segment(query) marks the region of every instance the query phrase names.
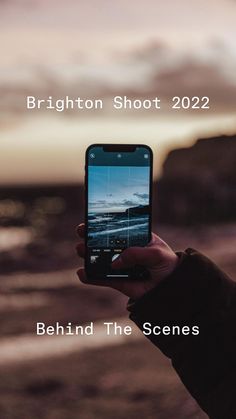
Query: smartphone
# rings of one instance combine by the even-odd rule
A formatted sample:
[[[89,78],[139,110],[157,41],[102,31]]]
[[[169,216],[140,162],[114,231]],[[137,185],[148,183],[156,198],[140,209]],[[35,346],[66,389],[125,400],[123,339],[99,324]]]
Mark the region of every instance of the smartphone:
[[[133,246],[146,246],[151,238],[152,179],[153,155],[151,148],[147,145],[95,144],[89,147],[86,152],[85,179],[85,206],[86,210],[85,223],[85,242],[86,246],[85,265],[86,274],[91,280],[122,278],[126,279],[134,277],[141,278],[145,276],[147,272],[143,267],[137,266],[131,269],[117,271],[112,269],[111,264],[126,248]]]

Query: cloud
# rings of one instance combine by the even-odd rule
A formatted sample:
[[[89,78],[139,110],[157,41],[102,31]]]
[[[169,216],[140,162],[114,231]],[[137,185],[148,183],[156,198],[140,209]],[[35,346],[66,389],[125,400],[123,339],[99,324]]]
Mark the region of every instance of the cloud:
[[[146,201],[147,200],[149,199],[149,194],[145,193],[141,193],[135,192],[137,193],[133,193],[133,195],[141,199]]]
[[[137,204],[138,203],[132,200],[123,200],[121,204],[122,206],[129,207],[136,206]]]
[[[208,45],[185,52],[172,49],[168,44],[160,43],[148,43],[138,50],[133,50],[130,54],[130,67],[134,66],[133,70],[135,74],[138,74],[140,68],[146,68],[140,83],[131,83],[122,90],[116,90],[113,84],[114,91],[110,95],[125,95],[132,99],[140,98],[144,99],[149,98],[160,97],[162,101],[169,101],[175,96],[187,96],[191,97],[196,96],[200,97],[209,96],[211,103],[211,107],[208,112],[235,111],[236,95],[236,80],[235,76],[236,56],[227,44],[224,44],[213,39]]]
[[[203,97],[206,96],[210,98],[210,108],[206,113],[217,112],[230,112],[235,111],[236,95],[236,79],[235,75],[236,59],[236,55],[225,45],[213,40],[204,47],[184,53],[170,48],[167,44],[155,42],[147,44],[137,50],[130,51],[130,57],[128,61],[130,78],[133,71],[133,78],[129,84],[116,86],[115,82],[109,85],[109,89],[104,91],[111,97],[117,95],[122,96],[126,96],[131,99],[150,99],[156,97],[160,97],[162,102],[162,108],[167,112],[174,112],[169,105],[171,99],[175,96]],[[163,107],[163,102],[168,103],[168,107]],[[123,78],[125,78],[125,73],[126,69],[124,68]]]
[[[236,84],[235,75],[236,57],[229,51],[227,46],[212,41],[202,49],[185,52],[172,48],[166,43],[155,40],[138,47],[133,47],[128,51],[108,57],[108,64],[96,62],[88,62],[85,66],[68,62],[70,77],[66,77],[65,66],[60,72],[57,66],[50,65],[46,62],[42,65],[33,67],[20,77],[20,73],[17,68],[17,75],[11,77],[6,73],[4,78],[0,80],[0,108],[13,112],[26,112],[25,101],[26,95],[33,95],[39,98],[46,98],[51,95],[56,99],[61,98],[67,95],[72,98],[79,96],[95,99],[100,98],[105,100],[104,113],[111,110],[112,98],[117,95],[131,98],[150,99],[156,96],[160,97],[163,102],[169,102],[173,96],[210,96],[211,108],[206,112],[230,112],[235,111],[236,93]],[[78,110],[63,113],[64,117],[73,114],[78,115]],[[164,112],[175,112],[169,107],[162,107]],[[92,111],[83,111],[81,118]]]
[[[152,98],[158,96],[162,101],[169,102],[175,96],[203,97],[206,96],[210,97],[211,106],[208,112],[222,112],[235,111],[236,95],[236,79],[235,75],[236,59],[236,54],[232,51],[228,45],[213,39],[208,44],[203,47],[196,48],[191,51],[183,52],[173,49],[167,44],[159,42],[150,42],[136,50],[130,51],[129,65],[129,69],[133,68],[134,76],[132,82],[122,90],[121,86],[117,90],[114,83],[110,91],[111,96],[117,95],[126,96],[132,99],[141,98],[141,99]],[[137,75],[140,72],[141,81],[137,84]],[[142,79],[140,69],[143,70]]]
[[[112,208],[123,207],[125,208],[139,205],[139,201],[138,203],[136,200],[132,200],[124,199],[121,201],[114,201],[110,202],[105,200],[100,200],[93,202],[90,203],[90,207],[93,208]]]
[[[222,70],[213,63],[205,63],[189,60],[178,67],[166,70],[153,76],[148,91],[145,93],[153,94],[157,94],[166,99],[172,98],[174,96],[187,96],[191,97],[196,96],[202,97],[207,95],[210,99],[211,105],[211,111],[231,110],[235,110],[236,96],[236,85],[230,77],[227,77]]]
[[[105,200],[98,200],[94,202],[90,202],[90,207],[102,208],[103,206],[107,205],[107,201]]]

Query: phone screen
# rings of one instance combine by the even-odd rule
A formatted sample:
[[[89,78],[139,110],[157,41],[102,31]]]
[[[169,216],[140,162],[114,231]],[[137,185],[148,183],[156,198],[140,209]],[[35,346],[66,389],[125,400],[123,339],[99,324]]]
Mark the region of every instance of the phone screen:
[[[86,243],[87,247],[86,268],[90,275],[112,277],[129,277],[131,272],[117,271],[111,270],[111,264],[125,248],[133,246],[144,246],[149,243],[151,231],[151,185],[152,163],[152,150],[146,146],[102,146],[96,145],[90,147],[87,152],[86,176],[87,180],[87,232]]]

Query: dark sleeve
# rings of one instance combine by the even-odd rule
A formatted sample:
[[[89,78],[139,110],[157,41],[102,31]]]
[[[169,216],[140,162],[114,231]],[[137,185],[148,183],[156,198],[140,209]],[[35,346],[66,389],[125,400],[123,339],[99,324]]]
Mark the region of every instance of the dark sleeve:
[[[145,322],[149,322],[153,326],[180,326],[199,327],[199,334],[193,335],[172,334],[167,336],[162,334],[156,335],[152,334],[148,337],[166,356],[170,358],[175,369],[186,387],[202,408],[213,419],[236,419],[236,284],[212,262],[203,255],[192,249],[188,249],[184,252],[179,254],[180,263],[174,272],[154,289],[135,302],[129,305],[130,317],[142,331]]]

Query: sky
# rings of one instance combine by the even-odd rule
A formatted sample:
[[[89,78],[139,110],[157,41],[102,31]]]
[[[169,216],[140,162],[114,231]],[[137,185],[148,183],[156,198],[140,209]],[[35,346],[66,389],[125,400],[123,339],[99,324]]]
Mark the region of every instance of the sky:
[[[89,205],[89,213],[96,212],[114,212],[125,211],[127,208],[142,205],[147,205],[149,202],[149,167],[145,166],[140,167],[132,166],[89,166],[88,189],[89,195],[88,199]],[[104,191],[106,191],[105,197],[104,195]]]
[[[91,0],[86,2],[79,0],[58,1],[54,0],[9,0],[0,2],[0,50],[1,54],[0,73],[0,184],[74,182],[83,180],[84,152],[88,145],[95,142],[141,142],[150,145],[154,151],[154,174],[158,176],[167,153],[174,147],[190,146],[197,138],[226,133],[236,133],[236,27],[235,22],[236,2],[232,0],[168,0],[164,2],[155,0],[140,1],[136,0],[111,2],[107,0]],[[43,99],[50,95],[59,99],[66,95],[88,97],[101,97],[106,105],[103,112],[63,113],[26,111],[26,95],[34,95]],[[132,98],[147,98],[160,94],[164,104],[162,112],[114,112],[109,104],[112,96],[125,94]],[[176,95],[208,95],[211,100],[211,109],[206,112],[172,112],[168,107],[170,97]]]

